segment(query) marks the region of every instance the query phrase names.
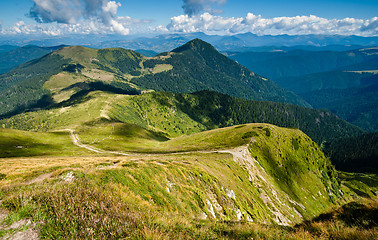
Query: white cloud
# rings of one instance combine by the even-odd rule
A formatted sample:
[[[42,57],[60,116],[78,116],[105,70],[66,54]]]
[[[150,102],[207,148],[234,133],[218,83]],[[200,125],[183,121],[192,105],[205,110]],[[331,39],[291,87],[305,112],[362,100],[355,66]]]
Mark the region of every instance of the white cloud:
[[[101,22],[91,21],[81,21],[75,24],[52,23],[46,24],[39,23],[33,24],[26,24],[22,21],[19,21],[9,28],[1,30],[1,34],[10,35],[19,34],[32,35],[30,34],[41,35],[46,35],[53,36],[69,34],[108,34],[113,33],[117,34],[126,35],[130,33],[130,28],[126,27],[130,23],[126,23],[124,19],[116,19],[120,21],[110,20],[109,25],[105,25],[105,24]]]
[[[107,0],[33,0],[34,4],[29,13],[28,16],[34,19],[39,23],[58,23],[62,28],[66,28],[65,26],[59,24],[66,24],[74,26],[83,25],[87,28],[85,25],[91,25],[90,29],[98,29],[97,25],[101,25],[100,28],[104,30],[106,27],[110,32],[114,32],[123,35],[129,34],[130,30],[121,23],[122,18],[117,17],[118,6],[119,7],[123,6],[119,2]]]
[[[307,16],[264,18],[260,15],[255,15],[249,12],[246,17],[240,18],[216,16],[206,12],[200,15],[183,15],[172,17],[170,24],[167,25],[167,29],[172,32],[204,32],[210,34],[232,34],[249,32],[261,35],[278,35],[285,34],[294,35],[317,34],[361,35],[362,36],[378,36],[378,17],[366,20],[353,18],[335,19],[329,19],[318,17],[313,15]]]

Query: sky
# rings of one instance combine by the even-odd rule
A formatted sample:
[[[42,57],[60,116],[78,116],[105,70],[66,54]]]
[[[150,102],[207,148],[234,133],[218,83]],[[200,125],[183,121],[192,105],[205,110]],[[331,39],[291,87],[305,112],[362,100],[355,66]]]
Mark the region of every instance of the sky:
[[[227,35],[249,32],[260,35],[274,35],[287,34],[292,35],[315,34],[329,34],[369,36],[378,36],[378,0],[236,0],[80,0],[0,0],[0,36],[19,35],[38,35],[55,36],[73,34],[103,34],[126,35],[143,35],[175,33],[203,32],[208,34]]]

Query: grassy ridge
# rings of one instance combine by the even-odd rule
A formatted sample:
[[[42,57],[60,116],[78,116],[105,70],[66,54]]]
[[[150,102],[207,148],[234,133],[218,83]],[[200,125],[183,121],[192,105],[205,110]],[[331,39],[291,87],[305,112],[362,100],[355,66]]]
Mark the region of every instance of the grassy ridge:
[[[150,93],[134,96],[106,93],[97,91],[79,97],[65,105],[50,109],[20,114],[8,119],[0,120],[0,126],[25,130],[44,131],[60,129],[69,127],[75,128],[87,122],[95,121],[101,117],[111,119],[111,121],[133,124],[169,137],[175,137],[200,132],[206,130],[246,123],[261,122],[269,123],[283,127],[299,128],[319,144],[325,141],[363,134],[362,130],[340,119],[326,110],[314,110],[280,103],[252,101],[235,98],[215,92],[205,91],[192,94]],[[110,130],[105,134],[110,134]]]

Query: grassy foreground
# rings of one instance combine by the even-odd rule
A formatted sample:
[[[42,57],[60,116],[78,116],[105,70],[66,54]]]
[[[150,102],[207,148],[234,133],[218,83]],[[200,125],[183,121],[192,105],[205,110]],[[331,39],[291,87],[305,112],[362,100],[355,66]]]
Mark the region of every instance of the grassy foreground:
[[[248,124],[213,130],[170,139],[153,131],[148,131],[137,126],[100,120],[82,125],[75,130],[83,143],[110,151],[130,152],[129,156],[93,153],[72,144],[67,132],[55,132],[42,133],[3,129],[0,133],[4,144],[14,157],[0,158],[0,237],[8,237],[20,231],[36,231],[41,239],[247,239],[371,239],[377,236],[376,217],[377,206],[376,193],[378,189],[376,176],[341,173],[335,171],[329,161],[311,139],[298,130],[281,128],[267,124]],[[344,206],[340,210],[337,206],[353,201],[360,201],[361,196],[368,197],[369,201]],[[29,219],[33,224],[16,224]],[[327,215],[320,215],[331,210]],[[19,228],[11,228],[14,224]]]
[[[177,165],[182,165],[178,169],[185,172],[185,165],[194,163],[200,156],[196,155],[186,159],[186,163],[179,163],[180,156],[163,157],[157,161],[147,157],[136,160],[128,157],[61,158],[49,161],[45,159],[35,158],[30,159],[30,165],[36,165],[32,173],[9,171],[7,177],[1,181],[0,199],[2,208],[7,214],[1,226],[8,226],[24,219],[30,219],[36,224],[33,228],[38,229],[41,239],[231,239],[370,239],[374,239],[378,233],[376,224],[377,220],[378,203],[376,199],[346,205],[323,214],[312,220],[293,226],[282,226],[245,221],[204,219],[200,216],[193,216],[190,209],[185,208],[179,209],[178,198],[171,198],[165,188],[169,187],[174,195],[187,185],[169,185],[161,186],[152,175],[148,175],[148,170],[160,174]],[[10,235],[16,231],[25,231],[29,226],[18,229],[5,230],[0,227],[0,236]],[[8,167],[12,170],[20,166],[24,159],[11,159],[13,167]],[[50,173],[49,177],[37,180],[41,176],[45,176]],[[12,165],[2,162],[7,167]],[[139,183],[145,181],[145,186]],[[197,199],[193,204],[195,209]],[[12,184],[5,184],[11,180]],[[128,176],[135,177],[130,180]],[[148,176],[153,178],[148,180]]]

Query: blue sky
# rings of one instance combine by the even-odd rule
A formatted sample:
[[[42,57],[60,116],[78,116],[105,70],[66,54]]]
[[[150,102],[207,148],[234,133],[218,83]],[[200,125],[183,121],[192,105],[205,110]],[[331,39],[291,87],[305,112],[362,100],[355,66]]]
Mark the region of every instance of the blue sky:
[[[202,31],[211,34],[232,34],[246,32],[252,32],[260,35],[269,34],[334,34],[372,36],[378,35],[378,0],[246,0],[167,0],[161,1],[151,0],[15,0],[0,0],[0,34],[31,34],[54,35],[81,33],[110,33],[126,35],[131,34],[186,32]],[[60,5],[61,1],[66,3]]]

